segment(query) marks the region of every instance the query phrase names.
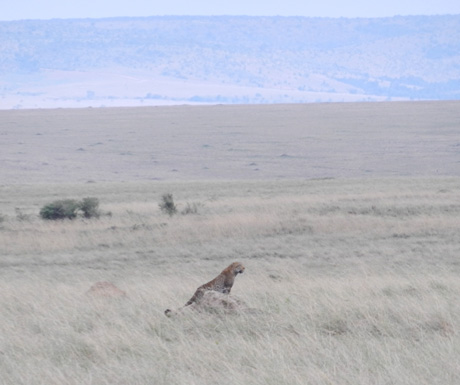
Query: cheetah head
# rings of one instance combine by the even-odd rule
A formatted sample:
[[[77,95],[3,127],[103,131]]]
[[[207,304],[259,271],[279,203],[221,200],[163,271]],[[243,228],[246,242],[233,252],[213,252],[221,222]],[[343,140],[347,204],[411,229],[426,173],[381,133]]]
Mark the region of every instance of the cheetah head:
[[[242,274],[244,272],[245,268],[242,264],[238,262],[234,262],[232,265],[232,269],[235,276],[238,274]]]

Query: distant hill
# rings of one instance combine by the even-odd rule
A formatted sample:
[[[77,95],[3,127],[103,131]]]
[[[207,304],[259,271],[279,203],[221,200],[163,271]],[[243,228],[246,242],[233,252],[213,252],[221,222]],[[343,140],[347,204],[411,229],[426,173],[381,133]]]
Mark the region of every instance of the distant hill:
[[[448,16],[418,16],[372,19],[339,19],[292,17],[162,17],[0,22],[0,108],[61,106],[138,105],[178,103],[252,103],[424,99],[460,99],[460,15]]]

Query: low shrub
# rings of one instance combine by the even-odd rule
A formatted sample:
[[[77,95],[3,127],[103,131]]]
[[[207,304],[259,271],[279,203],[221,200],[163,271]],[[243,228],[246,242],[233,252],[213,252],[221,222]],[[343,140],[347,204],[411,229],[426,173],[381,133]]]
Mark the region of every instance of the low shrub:
[[[162,212],[166,213],[171,216],[177,213],[177,208],[174,202],[172,194],[168,193],[169,194],[165,194],[162,196],[162,200],[159,205],[159,206]]]
[[[42,208],[40,211],[40,217],[47,220],[68,219],[72,219],[76,218],[78,211],[80,207],[80,203],[76,200],[70,199],[66,199],[64,200],[58,200],[44,206]]]
[[[96,198],[86,197],[88,198],[84,198],[81,202],[80,209],[82,212],[84,217],[87,218],[98,218],[100,217],[99,204],[99,200]]]
[[[40,218],[48,220],[75,219],[80,214],[86,218],[100,217],[100,213],[98,208],[99,202],[97,198],[85,198],[81,201],[70,199],[58,200],[43,206],[40,212]]]

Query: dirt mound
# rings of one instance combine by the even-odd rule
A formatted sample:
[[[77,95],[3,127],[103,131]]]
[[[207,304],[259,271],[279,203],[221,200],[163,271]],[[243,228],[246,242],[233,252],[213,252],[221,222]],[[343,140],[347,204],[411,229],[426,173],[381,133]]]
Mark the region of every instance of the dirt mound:
[[[198,312],[201,313],[233,314],[252,313],[257,312],[257,310],[249,308],[246,303],[242,300],[233,296],[214,291],[206,291],[200,301],[176,310],[166,310],[165,313],[168,317]]]
[[[86,293],[93,296],[98,297],[126,297],[126,292],[120,289],[116,286],[110,282],[103,281],[105,282],[98,282],[94,283]]]

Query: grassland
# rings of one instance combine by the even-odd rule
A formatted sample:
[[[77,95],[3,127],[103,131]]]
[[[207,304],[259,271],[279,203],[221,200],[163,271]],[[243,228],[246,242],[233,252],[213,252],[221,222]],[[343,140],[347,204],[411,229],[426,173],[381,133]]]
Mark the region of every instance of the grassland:
[[[0,111],[0,136],[2,163],[2,184],[19,184],[42,183],[167,180],[231,180],[319,178],[329,177],[340,178],[419,176],[460,176],[459,151],[460,101],[445,102],[311,104],[302,105],[194,106],[153,107],[149,108],[30,110]]]
[[[223,381],[235,384],[458,384],[460,380],[460,306],[458,300],[460,292],[460,180],[454,168],[455,152],[430,153],[435,148],[456,149],[455,113],[439,114],[419,130],[405,131],[405,125],[393,117],[394,125],[401,124],[399,137],[415,145],[429,131],[435,140],[418,148],[420,164],[438,157],[452,162],[439,163],[439,176],[415,167],[416,161],[403,163],[401,157],[393,165],[400,175],[361,174],[357,177],[313,179],[300,174],[295,178],[252,178],[243,171],[241,180],[206,179],[206,170],[194,181],[181,177],[158,181],[141,180],[124,169],[120,174],[105,174],[109,180],[86,183],[86,172],[103,175],[110,162],[84,163],[65,172],[47,173],[40,167],[13,172],[5,166],[5,181],[0,187],[0,384],[215,384]],[[232,294],[259,311],[255,314],[190,314],[184,317],[166,318],[163,310],[180,307],[190,298],[196,287],[210,279],[235,259],[245,264],[247,271],[236,279]],[[37,215],[43,205],[60,198],[81,198],[88,196],[99,197],[103,214],[98,220],[43,221]],[[35,125],[44,127],[39,111],[29,111],[35,124],[29,123],[30,142],[22,124],[24,162],[36,159]],[[163,193],[172,193],[180,211],[195,203],[197,213],[169,217],[157,207]],[[127,294],[120,298],[93,297],[85,293],[97,281],[111,281]],[[385,163],[379,152],[368,153],[357,149],[356,157]],[[171,153],[171,161],[180,161],[178,142],[162,150],[164,154]],[[92,134],[75,129],[72,145]],[[286,157],[271,157],[274,169],[281,170]],[[131,157],[139,159],[143,144],[141,135]],[[292,132],[283,139],[283,132],[277,143],[295,142]],[[237,175],[235,158],[227,158],[230,169]],[[353,143],[353,127],[343,126]],[[213,139],[202,136],[193,138],[198,143]],[[355,143],[372,143],[356,135]],[[48,165],[62,171],[59,161]],[[324,162],[331,162],[331,154],[324,153]],[[346,107],[336,105],[339,116]],[[29,184],[22,182],[26,175],[31,177]],[[436,124],[441,124],[440,133],[436,134]],[[52,149],[52,142],[40,148]],[[449,111],[450,102],[440,110]]]

